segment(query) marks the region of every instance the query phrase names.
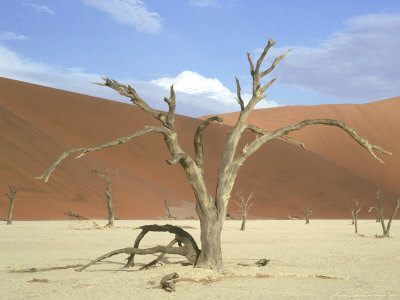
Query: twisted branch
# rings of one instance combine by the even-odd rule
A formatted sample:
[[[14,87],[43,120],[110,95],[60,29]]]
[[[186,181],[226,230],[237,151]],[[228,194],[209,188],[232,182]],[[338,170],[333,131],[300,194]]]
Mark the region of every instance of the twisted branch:
[[[195,158],[196,163],[199,168],[200,168],[202,173],[204,172],[203,167],[204,163],[203,152],[203,142],[202,144],[203,133],[204,129],[210,124],[215,121],[222,125],[223,119],[218,116],[214,116],[207,119],[200,124],[196,131],[194,138]]]

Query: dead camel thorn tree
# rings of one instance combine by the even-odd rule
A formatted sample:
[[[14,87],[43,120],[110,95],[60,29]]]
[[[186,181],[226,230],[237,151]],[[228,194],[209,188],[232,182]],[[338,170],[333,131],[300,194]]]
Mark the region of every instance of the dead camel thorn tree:
[[[50,175],[61,162],[72,153],[79,152],[78,158],[97,150],[122,144],[147,133],[156,133],[161,134],[171,155],[171,159],[167,160],[167,164],[180,164],[184,170],[189,183],[193,190],[196,201],[196,212],[199,216],[201,249],[200,255],[196,263],[196,267],[210,268],[219,271],[223,271],[223,264],[221,248],[221,233],[226,215],[229,199],[239,170],[245,160],[253,154],[265,143],[277,138],[283,139],[305,147],[303,142],[287,136],[290,132],[298,130],[310,125],[320,125],[335,126],[347,132],[356,142],[367,150],[379,162],[384,163],[374,152],[374,150],[385,154],[391,153],[376,145],[370,144],[368,140],[359,136],[354,129],[348,126],[342,121],[327,119],[317,119],[305,120],[296,124],[287,126],[271,131],[265,131],[255,126],[246,123],[247,118],[258,102],[265,98],[264,92],[276,79],[272,79],[265,84],[260,81],[275,68],[279,61],[285,57],[288,51],[275,59],[271,65],[266,70],[262,71],[261,66],[268,51],[275,43],[271,38],[254,66],[251,54],[247,54],[252,80],[252,97],[246,105],[241,96],[241,87],[238,79],[236,77],[237,93],[237,101],[240,106],[240,112],[236,123],[227,133],[219,167],[215,195],[213,196],[206,185],[203,166],[204,159],[203,154],[203,132],[210,123],[224,121],[218,116],[213,116],[203,121],[198,127],[194,137],[194,146],[195,154],[194,159],[182,149],[178,140],[178,133],[174,123],[175,109],[175,93],[172,85],[170,89],[170,97],[163,100],[168,104],[168,112],[165,113],[154,109],[145,102],[130,85],[124,85],[115,80],[104,78],[105,82],[99,84],[113,89],[121,95],[128,97],[133,104],[137,106],[160,122],[160,126],[146,126],[142,129],[132,134],[98,146],[74,148],[63,153],[44,174],[37,178],[47,181]],[[245,130],[249,130],[257,134],[254,140],[237,153],[237,149],[240,138]]]
[[[379,237],[390,237],[390,230],[392,221],[394,218],[397,212],[400,207],[400,196],[397,196],[396,202],[391,216],[390,217],[387,225],[386,227],[385,222],[383,216],[383,209],[381,205],[380,196],[380,189],[378,189],[377,194],[377,199],[378,207],[370,207],[368,211],[369,212],[374,212],[376,216],[378,216],[380,220],[383,232],[382,236],[376,236]]]
[[[171,211],[170,213],[170,209],[169,207],[166,199],[164,199],[164,204],[166,208],[168,216],[168,218],[167,216],[168,220],[176,220],[176,217],[172,216]]]
[[[351,206],[352,222],[355,226],[355,233],[358,234],[358,228],[357,224],[358,214],[361,210],[362,208],[362,203],[361,206],[358,200],[354,198]]]
[[[112,200],[111,191],[111,185],[116,174],[118,170],[117,166],[114,167],[111,175],[109,177],[109,171],[106,167],[102,166],[101,167],[102,171],[100,171],[96,169],[90,171],[106,181],[106,189],[105,193],[107,201],[108,215],[108,223],[105,227],[113,228],[115,219],[114,212],[114,208]]]
[[[309,206],[303,209],[301,209],[301,211],[303,214],[305,218],[306,222],[305,224],[309,224],[311,214],[313,211],[313,209]]]
[[[14,204],[15,199],[18,188],[17,186],[11,186],[9,183],[8,185],[10,193],[8,194],[9,193],[4,194],[8,197],[10,203],[9,208],[7,221],[7,225],[11,225],[12,223],[12,215]]]
[[[241,228],[240,230],[244,231],[245,229],[247,218],[248,212],[250,208],[250,207],[254,205],[254,202],[250,202],[254,195],[254,192],[252,191],[246,201],[241,191],[237,191],[237,193],[236,193],[240,200],[240,202],[239,202],[234,199],[233,200],[235,204],[239,206],[240,210],[239,210],[242,214],[242,221]]]

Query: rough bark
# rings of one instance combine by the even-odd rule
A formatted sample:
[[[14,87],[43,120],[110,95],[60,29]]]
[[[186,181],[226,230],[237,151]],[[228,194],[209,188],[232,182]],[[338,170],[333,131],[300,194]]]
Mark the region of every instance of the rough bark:
[[[9,183],[8,185],[10,193],[5,194],[8,198],[10,203],[9,208],[7,221],[7,225],[11,225],[12,223],[12,216],[14,205],[14,203],[16,195],[18,189],[19,188],[15,186],[11,186]]]
[[[203,133],[206,127],[213,122],[222,122],[221,117],[211,117],[201,123],[196,132],[194,139],[195,157],[194,159],[180,147],[178,135],[174,122],[175,106],[175,93],[172,85],[170,89],[170,97],[163,100],[168,104],[168,112],[164,113],[150,107],[137,93],[131,86],[122,84],[115,80],[104,78],[105,82],[99,84],[113,89],[121,95],[128,97],[132,103],[159,121],[162,126],[148,126],[132,134],[98,146],[76,148],[64,152],[43,175],[37,178],[46,181],[54,170],[66,157],[75,152],[79,152],[78,158],[97,150],[121,144],[147,133],[157,133],[163,135],[165,143],[171,155],[171,159],[166,162],[170,164],[180,164],[184,170],[194,193],[196,201],[196,211],[199,217],[201,230],[201,240],[202,250],[196,265],[202,267],[223,271],[223,266],[220,240],[221,232],[227,211],[227,207],[239,169],[246,159],[259,149],[265,143],[278,137],[300,145],[304,147],[304,143],[287,136],[290,132],[298,130],[310,125],[322,125],[335,126],[347,132],[355,141],[368,150],[377,161],[384,162],[374,154],[374,150],[384,154],[392,154],[378,146],[371,144],[365,139],[358,136],[354,129],[340,121],[327,119],[306,120],[293,125],[283,127],[273,131],[264,131],[256,126],[245,124],[248,116],[258,102],[264,98],[264,92],[275,80],[275,78],[262,85],[261,80],[273,70],[279,61],[283,59],[287,52],[276,58],[268,69],[262,71],[261,66],[268,51],[275,43],[271,38],[254,66],[250,53],[247,55],[252,79],[252,96],[246,106],[242,99],[239,80],[236,79],[237,87],[237,99],[241,110],[236,123],[227,134],[218,172],[217,186],[214,199],[208,190],[203,175]],[[236,155],[239,141],[245,129],[258,133],[258,137],[252,142],[244,147],[238,155]]]
[[[380,220],[383,234],[378,237],[390,237],[390,230],[392,221],[400,207],[400,196],[397,196],[394,208],[388,222],[388,224],[386,227],[383,215],[383,210],[380,199],[380,189],[378,189],[377,194],[377,202],[378,206],[376,207],[370,207],[368,211],[369,212],[374,212],[376,216],[378,216]]]
[[[358,199],[353,199],[353,202],[351,208],[352,217],[353,221],[352,224],[354,224],[355,228],[355,233],[358,234],[358,226],[357,224],[358,214],[361,210],[362,208],[362,204],[359,203]]]
[[[241,228],[240,230],[244,231],[245,229],[247,218],[248,212],[250,208],[250,207],[254,205],[254,202],[250,202],[254,195],[254,192],[251,192],[246,201],[245,199],[241,192],[242,191],[237,191],[237,193],[236,193],[240,200],[240,202],[236,201],[238,200],[233,199],[234,203],[240,208],[239,211],[241,212],[242,216],[242,221]]]
[[[115,166],[110,178],[109,174],[109,170],[103,166],[102,167],[102,171],[97,170],[95,169],[90,172],[92,172],[106,181],[106,189],[105,193],[107,202],[108,216],[108,223],[105,227],[113,228],[115,219],[114,212],[114,208],[112,200],[111,189],[111,185],[116,174],[118,170],[117,166]]]

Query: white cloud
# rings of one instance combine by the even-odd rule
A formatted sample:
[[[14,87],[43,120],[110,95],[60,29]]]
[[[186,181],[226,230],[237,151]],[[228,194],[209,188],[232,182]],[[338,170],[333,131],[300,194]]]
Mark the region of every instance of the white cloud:
[[[4,32],[0,33],[0,40],[24,40],[29,39],[26,36],[17,34],[13,32]]]
[[[278,56],[289,48],[293,49],[277,67],[274,75],[279,79],[279,83],[297,86],[308,90],[349,100],[375,100],[400,95],[400,57],[398,53],[400,46],[400,14],[371,14],[352,18],[346,22],[346,29],[335,33],[316,47],[298,47],[294,46],[271,49],[272,56]]]
[[[207,106],[212,105],[216,108],[215,110],[219,112],[235,111],[239,109],[239,106],[236,100],[236,93],[234,93],[226,87],[216,78],[207,78],[195,72],[189,71],[184,71],[175,77],[166,77],[150,81],[152,83],[163,88],[167,91],[173,84],[175,92],[180,92],[187,95],[187,96],[183,98],[199,106]],[[257,104],[256,108],[275,107],[279,105],[274,101],[268,101],[264,99]],[[251,97],[251,94],[246,93],[242,93],[242,98],[246,104]]]
[[[24,3],[24,5],[29,6],[35,9],[35,11],[39,12],[40,13],[42,12],[50,14],[54,14],[54,11],[52,10],[48,7],[44,5],[40,5],[32,3]]]
[[[162,20],[158,13],[148,11],[143,1],[139,0],[81,0],[87,5],[96,8],[105,12],[109,14],[118,22],[134,26],[139,32],[156,33],[161,30],[161,24]]]
[[[126,79],[114,78],[123,83],[128,84],[134,87],[141,96],[148,104],[156,109],[163,110],[169,109],[163,100],[164,97],[169,96],[169,89],[171,84],[175,84],[176,97],[177,101],[176,110],[177,113],[194,117],[204,115],[230,112],[239,110],[239,106],[234,98],[236,95],[223,85],[218,79],[212,78],[207,78],[195,72],[185,71],[173,78],[162,78],[146,82],[133,79]],[[5,47],[0,45],[0,76],[4,77],[51,87],[104,98],[124,102],[130,102],[127,98],[119,95],[114,91],[107,88],[92,84],[92,82],[102,82],[103,75],[99,74],[88,73],[79,68],[69,68],[67,69],[42,63],[35,62],[28,58],[23,57],[11,50]],[[276,102],[263,100],[258,104],[257,108],[277,106]],[[248,99],[252,96],[243,92],[243,99]]]

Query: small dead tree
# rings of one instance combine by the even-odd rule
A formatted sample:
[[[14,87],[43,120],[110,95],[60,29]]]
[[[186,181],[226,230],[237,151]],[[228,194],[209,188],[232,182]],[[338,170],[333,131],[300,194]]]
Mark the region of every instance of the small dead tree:
[[[14,204],[15,199],[18,188],[17,186],[11,186],[9,183],[8,186],[10,193],[8,194],[9,193],[4,194],[8,197],[10,203],[9,208],[7,221],[7,225],[11,225],[12,223],[12,216]]]
[[[361,210],[362,208],[362,203],[361,206],[358,200],[354,198],[351,206],[352,222],[355,226],[355,233],[358,234],[358,228],[357,224],[358,214]]]
[[[306,224],[309,224],[310,216],[313,211],[311,207],[307,207],[303,209],[301,209],[301,211],[303,214],[306,221],[305,225]]]
[[[254,202],[250,202],[254,195],[254,192],[252,191],[246,201],[241,191],[237,191],[236,195],[239,197],[240,201],[239,203],[237,200],[233,199],[233,202],[240,208],[239,212],[240,211],[242,215],[242,221],[241,228],[240,230],[244,231],[247,219],[248,212],[250,208],[250,207],[254,205]]]
[[[146,126],[142,129],[132,134],[98,146],[73,148],[63,153],[44,174],[36,178],[47,182],[51,174],[62,161],[71,154],[76,152],[80,153],[77,159],[91,152],[110,147],[120,145],[140,136],[150,133],[161,134],[172,159],[166,160],[168,164],[180,164],[193,191],[196,202],[196,211],[200,221],[200,237],[202,250],[196,264],[197,267],[209,268],[222,272],[223,266],[221,244],[221,234],[227,211],[227,208],[233,187],[239,170],[247,158],[254,154],[262,145],[274,139],[280,138],[299,145],[305,148],[304,143],[288,136],[291,132],[299,130],[307,126],[316,125],[334,126],[344,131],[361,146],[368,150],[371,155],[379,162],[384,163],[373,151],[377,151],[383,154],[392,154],[379,146],[372,144],[366,139],[359,136],[355,130],[341,121],[329,119],[315,119],[305,120],[293,125],[286,126],[270,131],[265,131],[253,125],[246,123],[248,116],[257,104],[265,97],[264,92],[274,83],[275,78],[266,83],[262,81],[286,55],[289,51],[276,58],[269,67],[263,70],[261,68],[268,51],[276,43],[270,38],[255,65],[250,54],[247,54],[252,80],[252,96],[246,105],[242,98],[239,80],[236,77],[237,95],[236,99],[240,107],[240,111],[236,123],[227,133],[219,167],[215,193],[210,191],[206,184],[204,173],[203,138],[203,133],[207,126],[213,122],[223,123],[223,119],[218,116],[209,117],[198,126],[194,136],[194,158],[182,149],[178,140],[178,133],[174,120],[176,103],[174,88],[170,87],[170,97],[163,100],[168,104],[168,112],[162,112],[149,106],[130,85],[122,84],[115,80],[104,78],[104,83],[99,83],[99,85],[108,87],[116,91],[121,95],[130,98],[132,103],[160,122],[160,126]],[[256,134],[255,139],[241,149],[238,149],[240,138],[246,129]]]
[[[109,177],[109,171],[106,167],[102,166],[102,170],[100,171],[95,169],[90,171],[93,173],[102,178],[106,181],[106,189],[105,193],[107,201],[108,215],[108,224],[105,226],[111,228],[114,226],[115,215],[114,217],[114,210],[111,193],[111,185],[116,174],[118,170],[117,166],[114,167],[111,175]]]
[[[383,232],[382,236],[378,236],[381,237],[390,237],[390,230],[392,221],[394,218],[400,206],[400,196],[397,196],[396,202],[392,212],[392,214],[389,219],[387,226],[386,227],[383,215],[383,210],[380,199],[380,189],[378,189],[377,194],[377,199],[378,207],[370,207],[368,211],[370,214],[370,212],[374,212],[376,216],[378,216],[380,220]]]
[[[167,203],[167,201],[168,200],[164,199],[164,204],[166,208],[168,216],[168,220],[176,220],[176,217],[172,216],[171,211],[170,213],[170,209]]]

